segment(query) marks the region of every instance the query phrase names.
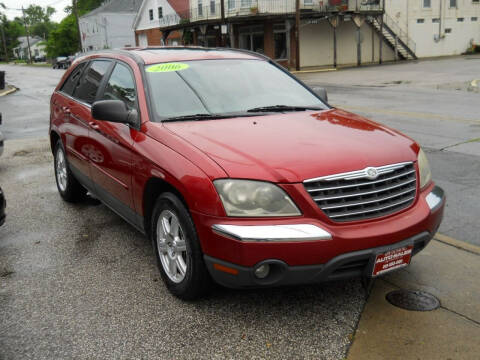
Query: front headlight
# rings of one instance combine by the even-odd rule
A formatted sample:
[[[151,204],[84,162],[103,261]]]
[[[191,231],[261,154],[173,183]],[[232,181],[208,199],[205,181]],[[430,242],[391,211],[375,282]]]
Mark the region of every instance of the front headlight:
[[[420,188],[422,188],[429,184],[432,178],[431,173],[430,167],[426,156],[422,149],[421,148],[418,154],[418,165],[420,177]]]
[[[297,216],[301,214],[297,207],[286,193],[279,187],[270,183],[258,181],[231,179],[220,179],[213,182],[219,194],[226,212],[228,216],[243,217],[257,217],[280,216]]]

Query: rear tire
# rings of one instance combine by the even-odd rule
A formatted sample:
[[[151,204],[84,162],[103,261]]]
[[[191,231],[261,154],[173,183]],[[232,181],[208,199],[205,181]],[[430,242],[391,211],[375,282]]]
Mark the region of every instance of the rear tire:
[[[58,140],[55,147],[54,156],[54,161],[55,177],[57,185],[57,188],[63,200],[74,203],[85,199],[87,191],[77,180],[72,173],[69,167],[65,152],[61,141]]]
[[[157,200],[153,211],[150,232],[157,260],[157,264],[163,280],[169,291],[178,298],[185,300],[194,300],[205,296],[211,288],[211,280],[205,265],[202,252],[193,221],[187,209],[180,199],[172,193],[163,193]]]

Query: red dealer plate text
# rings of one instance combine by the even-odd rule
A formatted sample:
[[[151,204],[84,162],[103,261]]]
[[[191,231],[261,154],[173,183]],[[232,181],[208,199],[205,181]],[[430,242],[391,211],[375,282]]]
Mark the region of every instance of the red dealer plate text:
[[[404,247],[396,249],[377,255],[375,261],[372,276],[376,276],[408,265],[410,263],[413,245],[409,245]]]

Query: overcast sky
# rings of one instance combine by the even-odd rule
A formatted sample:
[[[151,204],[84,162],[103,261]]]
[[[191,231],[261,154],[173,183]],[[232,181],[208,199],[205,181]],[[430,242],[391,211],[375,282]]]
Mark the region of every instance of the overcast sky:
[[[20,9],[23,5],[24,9],[30,5],[38,5],[43,7],[50,6],[56,9],[56,13],[52,16],[52,20],[58,22],[67,15],[64,11],[65,6],[71,5],[72,1],[70,0],[0,0],[0,2],[3,2],[7,8],[7,10],[0,9],[0,11],[4,11],[9,19],[12,19],[17,16],[21,17],[22,12],[14,9]]]

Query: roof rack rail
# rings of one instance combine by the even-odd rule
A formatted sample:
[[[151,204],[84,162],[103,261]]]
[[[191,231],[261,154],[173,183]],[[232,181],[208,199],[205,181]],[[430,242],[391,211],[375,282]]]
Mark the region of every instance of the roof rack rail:
[[[191,46],[147,46],[149,47],[137,48],[132,49],[135,50],[143,51],[154,50],[192,50],[215,51],[229,51],[243,53],[269,61],[273,60],[265,55],[253,51],[242,49],[235,48],[219,47],[213,47]]]

